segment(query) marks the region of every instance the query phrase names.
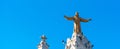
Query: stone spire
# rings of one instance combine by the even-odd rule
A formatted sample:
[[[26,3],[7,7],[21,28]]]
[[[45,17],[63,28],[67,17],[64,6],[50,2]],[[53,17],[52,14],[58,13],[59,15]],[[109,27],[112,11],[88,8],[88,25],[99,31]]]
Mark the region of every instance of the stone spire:
[[[88,40],[83,34],[81,31],[80,24],[80,22],[88,22],[90,19],[87,20],[79,17],[78,12],[75,13],[77,14],[73,17],[66,17],[66,16],[64,17],[68,20],[73,20],[74,22],[74,29],[73,33],[72,38],[68,38],[67,41],[65,48],[66,49],[92,49],[93,46],[92,45],[90,42],[89,40],[88,42]]]
[[[38,46],[38,49],[48,49],[49,46],[48,45],[46,42],[46,38],[47,39],[45,35],[42,35],[41,37],[41,41]]]

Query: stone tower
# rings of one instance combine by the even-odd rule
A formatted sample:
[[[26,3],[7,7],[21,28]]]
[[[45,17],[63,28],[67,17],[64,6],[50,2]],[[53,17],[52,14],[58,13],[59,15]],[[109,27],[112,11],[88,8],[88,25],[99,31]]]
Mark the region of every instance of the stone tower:
[[[47,39],[45,35],[42,35],[41,37],[41,41],[38,46],[38,49],[48,49],[49,46],[48,45],[46,42],[46,38]]]

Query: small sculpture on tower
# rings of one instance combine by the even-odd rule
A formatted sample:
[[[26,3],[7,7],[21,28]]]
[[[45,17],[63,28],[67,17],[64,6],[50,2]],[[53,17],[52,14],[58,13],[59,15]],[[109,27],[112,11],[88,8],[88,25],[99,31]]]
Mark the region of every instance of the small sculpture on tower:
[[[41,38],[42,39],[38,46],[38,49],[48,49],[49,45],[46,43],[46,39],[47,39],[45,35],[42,35]]]

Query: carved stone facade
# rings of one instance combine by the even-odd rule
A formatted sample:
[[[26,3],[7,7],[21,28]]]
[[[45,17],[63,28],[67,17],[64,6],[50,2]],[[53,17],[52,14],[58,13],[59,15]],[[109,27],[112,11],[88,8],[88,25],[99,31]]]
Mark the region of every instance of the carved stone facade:
[[[67,41],[65,48],[66,49],[92,49],[92,45],[87,39],[84,35],[80,34],[77,34],[73,33],[72,38],[68,38]]]

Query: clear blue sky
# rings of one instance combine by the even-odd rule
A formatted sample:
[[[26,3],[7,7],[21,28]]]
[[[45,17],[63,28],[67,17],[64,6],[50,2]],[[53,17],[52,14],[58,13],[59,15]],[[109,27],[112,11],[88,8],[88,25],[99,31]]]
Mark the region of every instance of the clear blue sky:
[[[67,21],[64,17],[64,15],[71,16],[73,16],[77,10],[79,12],[81,17],[86,18],[92,18],[92,21],[91,21],[87,23],[81,23],[82,29],[83,32],[92,43],[93,45],[94,43],[94,48],[92,49],[120,49],[120,11],[120,1],[118,0],[0,0],[0,49],[37,49],[37,46],[41,39],[40,38],[41,35],[44,34],[48,37],[47,42],[50,46],[49,49],[64,49],[64,46],[61,41],[64,40],[65,40],[69,37],[71,37],[73,30],[73,21]]]

